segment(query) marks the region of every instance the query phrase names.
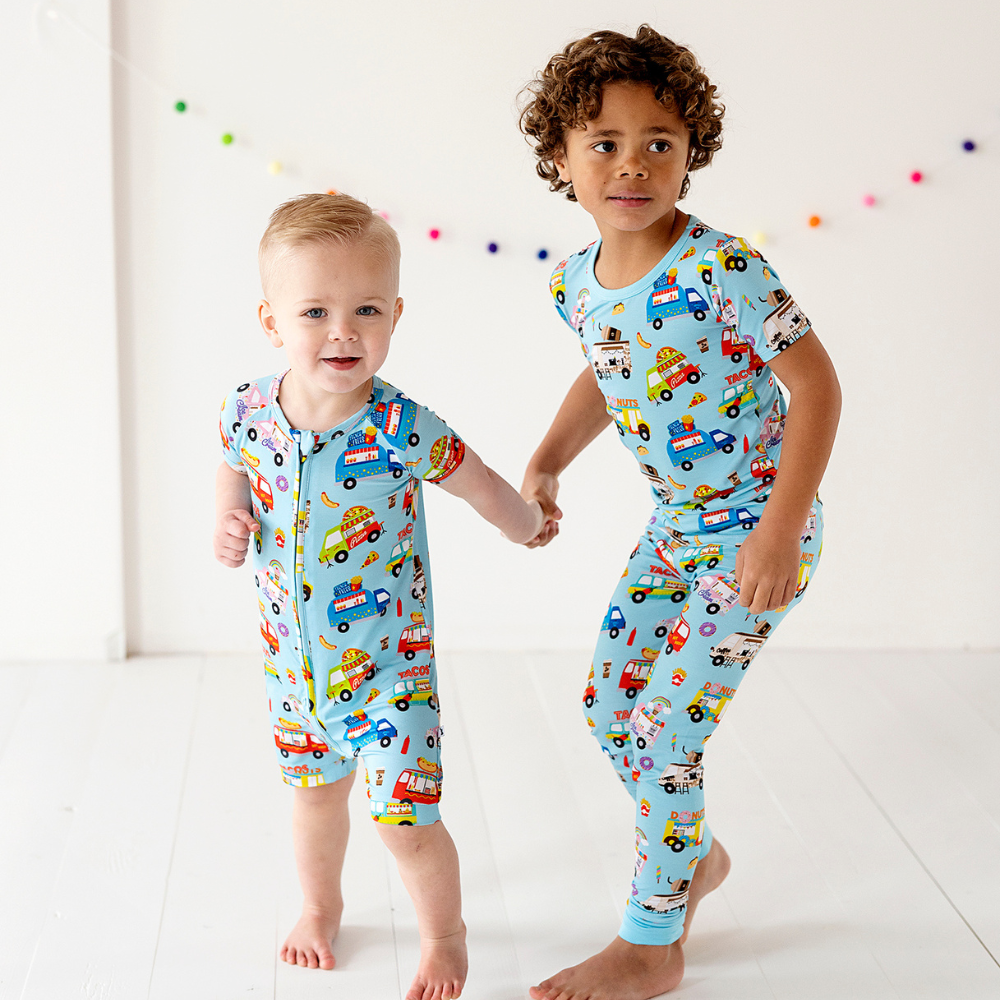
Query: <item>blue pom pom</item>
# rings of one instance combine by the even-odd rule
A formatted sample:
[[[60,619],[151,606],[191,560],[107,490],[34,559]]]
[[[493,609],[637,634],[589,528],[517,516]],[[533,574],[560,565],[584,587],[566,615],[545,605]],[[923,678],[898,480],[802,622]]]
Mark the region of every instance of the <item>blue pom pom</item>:
[[[490,242],[487,248],[490,253],[496,253],[498,250],[498,245],[494,242]]]
[[[548,251],[545,248],[538,250],[537,255],[538,259],[543,260],[547,259],[548,255]]]
[[[965,151],[970,152],[976,150],[976,145],[974,141],[970,140],[965,140],[962,145],[962,147]]]

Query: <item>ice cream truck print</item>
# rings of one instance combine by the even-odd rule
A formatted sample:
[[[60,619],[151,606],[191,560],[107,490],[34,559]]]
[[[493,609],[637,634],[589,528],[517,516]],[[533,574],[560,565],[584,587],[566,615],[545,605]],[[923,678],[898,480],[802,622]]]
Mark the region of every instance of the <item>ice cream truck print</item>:
[[[675,853],[679,853],[687,848],[701,845],[703,836],[702,830],[703,822],[703,813],[698,813],[699,819],[672,819],[667,821],[665,828],[662,842],[668,845]],[[690,816],[690,813],[681,813],[682,816]]]
[[[252,441],[260,440],[261,445],[273,453],[274,465],[281,466],[291,455],[294,447],[291,439],[274,420],[267,420],[253,425],[247,429],[247,437]]]
[[[333,598],[328,606],[327,612],[330,626],[335,627],[344,634],[349,630],[351,622],[383,614],[391,600],[390,594],[385,589],[377,589],[373,592],[362,588],[362,577],[355,577],[350,581],[343,582],[334,587]]]
[[[404,770],[400,773],[393,791],[393,796],[405,803],[417,802],[422,803],[436,803],[440,798],[439,782],[436,774],[414,768]]]
[[[337,482],[342,482],[345,489],[353,489],[357,484],[358,479],[390,473],[396,480],[405,474],[405,469],[392,448],[384,449],[375,440],[373,427],[366,430],[357,431],[349,435],[347,449],[338,456],[335,467],[335,477]]]
[[[421,680],[405,680],[397,682],[394,686],[390,701],[399,711],[407,711],[411,703],[418,703],[425,702],[432,710],[437,707],[430,679]]]
[[[691,314],[699,321],[704,320],[709,310],[708,304],[695,288],[683,288],[676,284],[676,274],[663,273],[654,283],[653,290],[647,301],[647,320],[657,331],[661,328],[664,320]]]
[[[644,574],[636,579],[635,583],[627,588],[633,602],[637,604],[642,603],[648,597],[657,598],[668,597],[677,604],[686,599],[686,585],[680,580],[670,578],[664,575]]]
[[[731,634],[709,649],[713,665],[728,667],[738,663],[744,671],[764,644],[771,627],[767,621],[761,621],[756,624],[752,633],[740,632]]]
[[[631,733],[628,724],[624,722],[611,722],[608,727],[606,738],[612,741],[616,747],[620,749],[624,747],[626,743],[630,741],[631,737]]]
[[[349,647],[342,655],[341,663],[330,670],[328,676],[327,695],[330,700],[338,699],[344,702],[350,701],[354,693],[365,681],[374,677],[378,667],[366,651]]]
[[[697,762],[683,764],[677,763],[669,764],[658,779],[658,783],[667,794],[685,793],[690,791],[693,787],[703,788],[703,767],[700,762],[701,754],[697,753]]]
[[[303,754],[310,753],[315,759],[322,759],[325,754],[329,752],[329,746],[306,731],[281,725],[275,725],[273,728],[275,743],[282,756],[287,758],[291,754]]]
[[[746,508],[726,508],[720,510],[703,513],[699,515],[699,522],[701,530],[705,532],[711,532],[720,531],[732,527],[740,526],[745,530],[749,530],[759,521],[759,517]]]
[[[699,367],[689,362],[684,354],[669,346],[658,349],[656,356],[656,365],[647,371],[647,395],[650,400],[668,402],[673,398],[673,390],[684,384],[695,384],[699,382],[702,374]]]
[[[419,435],[413,431],[417,414],[416,404],[400,392],[392,400],[379,402],[374,409],[371,417],[373,424],[381,430],[394,444],[415,446],[419,444]]]
[[[607,397],[607,412],[614,418],[619,434],[624,437],[627,433],[638,434],[643,441],[648,441],[650,437],[650,430],[638,406],[638,400],[613,397]]]
[[[236,413],[237,419],[231,428],[234,433],[250,414],[262,408],[268,404],[268,399],[261,393],[257,383],[241,385],[237,391]]]
[[[583,335],[584,325],[586,317],[586,310],[590,297],[589,289],[585,288],[581,288],[578,294],[576,303],[570,315],[569,322],[581,337]]]
[[[812,540],[817,530],[817,516],[815,507],[811,507],[808,515],[804,529],[800,538],[800,543],[805,544]]]
[[[705,682],[704,688],[698,693],[686,709],[692,722],[699,723],[705,720],[716,723],[720,722],[727,708],[735,693],[735,689],[710,682]]]
[[[642,750],[654,744],[658,735],[665,725],[665,719],[659,717],[670,714],[671,708],[670,702],[662,697],[655,697],[647,704],[640,704],[631,712],[629,725],[637,749]]]
[[[594,343],[591,355],[591,359],[598,379],[606,379],[615,374],[619,374],[626,379],[630,378],[631,368],[630,341],[621,341],[621,331],[606,325],[601,331],[605,339]]]
[[[262,613],[260,616],[260,631],[264,646],[273,657],[280,649],[279,640],[277,634],[270,623]]]
[[[763,331],[768,346],[773,350],[783,351],[796,339],[809,328],[810,322],[792,298],[780,289],[775,289],[768,293],[767,300],[769,304],[777,306],[764,320]]]
[[[678,652],[682,649],[690,635],[690,626],[684,618],[682,613],[676,620],[673,626],[667,634],[665,643],[663,649],[663,653],[668,655],[673,652]],[[685,605],[685,611],[688,605]]]
[[[271,560],[268,566],[258,571],[255,575],[256,586],[260,589],[265,599],[270,602],[272,611],[277,615],[283,612],[288,596],[288,589],[283,585],[286,578],[282,565],[276,560]]]
[[[391,744],[392,739],[398,735],[397,729],[387,720],[383,718],[376,722],[368,717],[363,710],[359,709],[345,719],[346,732],[345,736],[353,748],[355,757],[366,746],[376,741],[384,748],[388,748]]]
[[[411,617],[413,624],[402,630],[398,643],[397,652],[403,653],[405,660],[413,660],[419,651],[432,649],[432,639],[430,630],[426,624],[422,612],[412,612]]]
[[[264,512],[268,513],[274,505],[272,489],[269,483],[251,463],[243,462],[252,492],[257,498]]]
[[[625,691],[626,698],[631,699],[635,698],[638,692],[644,689],[648,682],[649,677],[654,665],[654,661],[649,659],[631,659],[625,665],[619,683],[619,689]]]
[[[685,548],[680,554],[679,561],[682,569],[689,573],[696,571],[697,566],[704,564],[710,571],[718,564],[722,557],[721,545],[717,544]]]
[[[394,545],[390,551],[386,561],[385,572],[390,573],[397,578],[400,576],[403,566],[412,556],[413,543],[411,537],[405,537]]]
[[[370,806],[371,816],[375,821],[388,824],[410,826],[414,825],[416,818],[416,813],[412,802],[378,801],[371,801]]]
[[[601,631],[608,631],[610,639],[615,639],[626,627],[626,621],[619,607],[610,604],[601,627]]]
[[[738,364],[747,356],[747,368],[753,370],[755,375],[759,376],[763,371],[764,363],[756,353],[750,344],[741,340],[734,326],[725,326],[722,332],[721,347],[723,356],[729,358],[734,364]]]
[[[695,428],[693,419],[686,414],[681,420],[675,421],[668,425],[668,433],[672,434],[667,446],[667,453],[673,465],[688,471],[692,469],[695,461],[705,458],[719,451],[729,454],[734,450],[735,437],[718,429],[713,430],[707,433]]]
[[[723,576],[719,575],[706,575],[698,578],[695,582],[692,589],[700,598],[706,602],[706,612],[710,615],[718,614],[721,610],[724,615],[737,604],[739,599],[739,589],[734,573],[730,572]]]
[[[638,904],[648,911],[659,913],[667,913],[685,906],[688,900],[688,887],[691,880],[679,879],[671,883],[671,888],[675,890],[668,894],[653,894]]]
[[[373,544],[380,538],[385,525],[379,522],[373,511],[362,505],[349,507],[342,517],[341,524],[327,531],[318,557],[320,562],[328,566],[333,562],[342,563],[348,559],[350,551],[366,541]]]
[[[732,419],[738,418],[743,406],[756,405],[759,401],[753,386],[753,379],[748,379],[729,386],[724,390],[722,401],[718,407],[718,412]]]
[[[448,477],[464,460],[465,446],[461,439],[456,436],[448,435],[443,435],[436,440],[430,451],[429,458],[432,471],[424,477],[432,482]]]

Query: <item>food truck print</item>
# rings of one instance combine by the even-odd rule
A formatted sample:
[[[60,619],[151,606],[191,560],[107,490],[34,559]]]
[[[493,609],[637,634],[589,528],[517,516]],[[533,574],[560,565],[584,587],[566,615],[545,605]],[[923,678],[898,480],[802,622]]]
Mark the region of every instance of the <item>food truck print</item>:
[[[817,529],[817,515],[815,507],[811,507],[800,539],[800,544],[805,544],[812,540],[816,533]]]
[[[666,636],[666,641],[663,648],[663,653],[668,655],[673,652],[678,652],[682,649],[690,635],[690,626],[683,616],[683,611],[688,609],[686,604],[681,615],[677,617],[672,627]]]
[[[777,307],[764,319],[763,331],[768,347],[774,350],[783,351],[796,339],[809,328],[810,322],[792,298],[783,289],[774,289],[767,294],[767,303]]]
[[[718,429],[706,432],[696,428],[692,417],[686,415],[679,420],[674,421],[668,425],[668,432],[671,436],[667,446],[667,453],[673,465],[688,471],[692,469],[695,461],[705,458],[719,451],[729,454],[734,450],[735,437]]]
[[[674,853],[679,853],[687,848],[701,845],[703,837],[704,811],[700,810],[693,814],[689,812],[672,813],[672,818],[666,823],[662,842],[668,845]]]
[[[711,285],[712,281],[713,266],[717,261],[717,250],[713,248],[706,249],[701,258],[697,264],[696,268],[703,282],[707,285]]]
[[[686,599],[687,588],[682,581],[662,574],[642,574],[627,588],[632,600],[636,604],[642,603],[648,597],[657,598],[668,597],[677,604]]]
[[[282,613],[288,598],[288,590],[285,584],[287,578],[281,563],[276,560],[271,560],[268,566],[256,572],[255,577],[256,586],[260,589],[265,600],[270,602],[272,611],[277,615]]]
[[[342,482],[345,489],[353,489],[357,484],[358,479],[390,473],[396,480],[405,475],[405,469],[392,448],[384,448],[376,442],[374,428],[367,428],[348,435],[347,449],[338,456],[335,466],[335,478],[337,482]]]
[[[251,463],[243,462],[252,492],[257,498],[265,515],[274,506],[273,493],[270,484]]]
[[[711,532],[720,531],[732,527],[740,526],[745,530],[750,530],[759,521],[759,517],[746,508],[728,508],[699,514],[699,524],[702,532]]]
[[[696,580],[692,589],[700,598],[706,602],[706,613],[710,615],[716,615],[721,611],[724,615],[738,603],[740,591],[734,573],[730,572],[724,575],[704,575]]]
[[[710,570],[715,568],[722,558],[722,546],[718,544],[710,544],[701,546],[688,547],[679,554],[679,561],[682,569],[690,573],[695,572],[698,565],[704,564]]]
[[[606,325],[602,330],[603,340],[594,343],[591,353],[591,360],[598,379],[607,379],[618,373],[625,379],[630,378],[632,368],[630,349],[630,342],[621,340],[621,331]]]
[[[735,689],[718,683],[706,681],[703,686],[685,710],[693,723],[699,723],[706,719],[716,724],[721,721],[725,711],[735,694]]]
[[[748,259],[753,258],[762,259],[760,254],[750,246],[740,237],[731,237],[716,250],[716,257],[719,263],[723,264],[726,271],[736,270],[742,272],[746,270]]]
[[[391,744],[392,739],[398,735],[397,729],[386,719],[381,719],[376,722],[368,717],[362,709],[358,709],[345,719],[346,732],[345,737],[353,748],[355,757],[366,746],[378,740],[382,748],[388,748]]]
[[[419,435],[414,431],[417,415],[417,405],[402,393],[398,393],[390,401],[382,400],[375,407],[371,415],[372,422],[394,444],[402,446],[415,446],[419,444]]]
[[[676,270],[662,274],[654,283],[653,290],[647,299],[647,320],[657,331],[661,328],[665,319],[670,319],[691,314],[699,321],[704,321],[710,306],[695,288],[683,288],[676,284]]]
[[[760,479],[765,486],[773,482],[776,476],[776,468],[773,462],[765,457],[751,461],[751,473],[754,478]]]
[[[590,299],[590,293],[588,288],[581,288],[578,293],[577,300],[569,318],[569,323],[582,338],[583,335],[587,305]]]
[[[654,665],[654,661],[650,659],[631,659],[625,665],[619,683],[619,689],[624,690],[627,698],[632,699],[636,697],[637,693],[645,688]]]
[[[808,584],[814,557],[814,553],[801,552],[799,568],[795,593],[795,597],[801,596]]]
[[[667,794],[685,793],[690,791],[693,787],[703,788],[703,778],[702,753],[698,751],[691,751],[687,756],[687,763],[672,763],[667,766],[659,778],[658,783]]]
[[[431,709],[436,709],[437,707],[432,686],[429,678],[419,680],[405,680],[397,682],[394,686],[389,700],[399,711],[407,711],[411,703],[417,703],[426,702]]]
[[[393,796],[404,803],[411,803],[416,802],[429,804],[438,802],[440,798],[440,788],[437,774],[415,768],[408,768],[401,772],[394,787]]]
[[[413,582],[410,589],[411,596],[422,604],[426,602],[427,588],[426,575],[423,568],[421,559],[419,555],[413,555]]]
[[[758,376],[762,373],[765,364],[756,353],[752,345],[740,339],[734,326],[725,326],[722,332],[721,347],[723,356],[729,358],[734,364],[738,364],[747,356],[747,369],[753,370],[754,374]]]
[[[565,279],[565,272],[568,262],[568,258],[559,263],[556,269],[551,276],[549,282],[549,288],[552,295],[560,305],[564,304],[566,296]]]
[[[654,466],[640,462],[639,467],[641,472],[650,482],[651,487],[663,503],[672,503],[675,495],[673,490],[669,487],[664,479],[659,475],[658,471]]]
[[[278,636],[273,627],[262,612],[260,618],[260,633],[263,641],[263,645],[272,656],[278,653],[280,648]]]
[[[385,572],[390,573],[397,578],[400,576],[404,565],[412,556],[413,543],[411,537],[404,537],[401,541],[397,542],[392,548],[386,560]]]
[[[609,638],[613,639],[617,638],[621,631],[626,628],[626,621],[619,606],[610,605],[601,626],[601,631],[608,631]]]
[[[432,650],[432,639],[430,630],[426,623],[422,612],[412,612],[411,617],[412,624],[402,630],[398,644],[397,652],[403,653],[405,660],[413,660],[419,651]]]
[[[716,666],[730,666],[739,663],[744,671],[763,645],[772,626],[767,621],[758,621],[752,633],[738,632],[731,634],[710,648],[711,663]]]
[[[671,713],[671,705],[669,700],[659,696],[652,699],[647,704],[639,703],[630,715],[629,727],[634,737],[634,742],[637,749],[642,750],[648,746],[652,746],[665,724],[665,719],[660,717]]]
[[[247,429],[247,437],[252,441],[260,440],[261,445],[272,452],[275,465],[281,466],[291,457],[294,447],[292,440],[274,420],[267,420],[254,424]]]
[[[775,399],[770,412],[761,425],[760,436],[761,444],[767,449],[775,447],[782,442],[785,418],[781,413],[779,401]]]
[[[371,801],[370,809],[373,820],[383,823],[406,826],[415,825],[416,813],[412,802],[380,801]]]
[[[329,750],[329,746],[308,732],[303,730],[295,724],[281,718],[280,723],[273,727],[275,743],[282,756],[286,758],[291,754],[310,754],[317,759],[322,759]]]
[[[237,419],[232,426],[232,432],[236,432],[243,421],[254,412],[268,405],[268,399],[261,393],[257,383],[247,383],[237,388],[236,415]]]
[[[443,435],[436,440],[430,451],[429,458],[431,470],[424,478],[430,481],[435,482],[448,476],[460,465],[464,458],[465,450],[464,442],[456,436],[450,435]]]
[[[650,437],[650,429],[644,419],[636,399],[631,399],[615,397],[606,397],[606,411],[614,418],[619,434],[624,437],[627,433],[638,434],[643,441],[648,441]]]
[[[377,670],[377,665],[366,651],[355,648],[347,648],[342,655],[341,663],[330,670],[328,676],[327,695],[330,700],[337,699],[347,703],[365,681],[374,677]]]
[[[688,361],[687,356],[668,345],[657,350],[655,366],[647,370],[647,395],[650,400],[668,402],[673,398],[673,391],[684,384],[696,384],[700,381],[702,373],[699,367]]]
[[[676,879],[670,886],[673,891],[668,894],[653,894],[638,904],[648,911],[658,913],[667,913],[685,906],[688,900],[688,888],[691,880],[683,879]]]
[[[366,541],[373,544],[378,540],[384,529],[384,523],[380,523],[372,510],[360,504],[347,509],[342,518],[339,526],[328,529],[318,556],[320,562],[328,566],[333,562],[341,563],[346,561],[352,550]]]
[[[753,380],[749,378],[729,386],[724,390],[722,400],[718,407],[718,412],[732,419],[738,418],[742,407],[759,404],[759,399],[754,389]]]
[[[335,627],[342,633],[346,633],[350,627],[350,623],[377,615],[383,615],[391,599],[390,593],[383,589],[377,589],[373,592],[362,588],[362,578],[357,576],[348,581],[343,582],[334,587],[333,598],[328,606],[327,612],[330,626]]]

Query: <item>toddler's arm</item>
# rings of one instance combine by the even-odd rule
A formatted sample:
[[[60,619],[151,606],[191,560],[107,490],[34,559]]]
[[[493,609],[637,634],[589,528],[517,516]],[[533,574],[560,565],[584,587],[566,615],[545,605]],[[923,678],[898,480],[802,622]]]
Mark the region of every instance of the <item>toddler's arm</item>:
[[[245,560],[251,534],[259,529],[259,525],[252,515],[251,492],[247,476],[223,462],[218,469],[216,481],[216,511],[217,517],[213,540],[214,556],[227,567],[239,567]]]
[[[534,539],[541,529],[544,518],[538,501],[526,502],[509,483],[482,462],[478,455],[466,445],[464,459],[457,470],[439,484],[442,489],[465,500],[484,518],[499,528],[508,539],[518,544],[522,544]]]

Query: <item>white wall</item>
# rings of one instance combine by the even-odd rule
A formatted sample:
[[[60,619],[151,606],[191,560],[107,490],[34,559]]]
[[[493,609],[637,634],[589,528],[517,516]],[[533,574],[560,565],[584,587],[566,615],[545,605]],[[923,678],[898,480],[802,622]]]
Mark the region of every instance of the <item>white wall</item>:
[[[0,505],[3,571],[0,575],[0,656],[6,659],[61,658],[99,659],[124,655],[122,577],[120,449],[112,187],[110,60],[76,32],[46,18],[32,0],[6,0],[0,7],[0,120],[3,130],[3,153],[0,157],[0,370],[6,427]],[[109,0],[79,0],[71,5],[77,19],[99,40],[108,36]]]
[[[586,213],[547,191],[516,128],[515,94],[554,50],[599,25],[630,31],[644,19],[694,48],[729,105],[725,146],[712,168],[696,176],[685,207],[732,233],[770,232],[765,252],[807,311],[838,366],[846,394],[841,436],[822,491],[827,509],[827,546],[809,598],[775,637],[784,646],[995,646],[998,480],[991,387],[1000,331],[992,301],[992,236],[1000,222],[996,191],[997,137],[964,159],[952,156],[963,137],[981,138],[1000,124],[993,51],[1000,15],[990,2],[809,4],[718,0],[712,4],[589,0],[423,5],[387,0],[376,7],[311,0],[201,4],[185,0],[114,0],[116,46],[193,108],[184,116],[134,74],[118,76],[115,133],[125,387],[126,537],[129,648],[143,652],[256,648],[251,576],[214,563],[210,543],[218,403],[231,386],[282,364],[256,327],[255,246],[271,208],[293,194],[335,186],[388,210],[402,237],[405,314],[384,374],[447,418],[489,462],[514,483],[582,361],[576,342],[558,322],[545,289],[551,263],[595,236]],[[560,539],[543,551],[514,550],[454,499],[438,492],[429,501],[439,641],[450,648],[587,647],[649,508],[644,482],[609,432],[565,474],[561,499],[566,515]],[[878,209],[853,211],[862,193],[903,187]],[[73,80],[100,63],[78,43]],[[928,170],[927,184],[908,188],[904,178],[915,167]],[[813,211],[831,219],[817,231],[803,225]],[[287,164],[276,178],[265,170],[272,158]],[[432,224],[445,234],[436,244],[423,235]],[[217,142],[226,129],[238,138],[231,148]],[[539,245],[551,250],[548,264],[533,258]],[[502,246],[494,258],[483,249],[491,238]]]

